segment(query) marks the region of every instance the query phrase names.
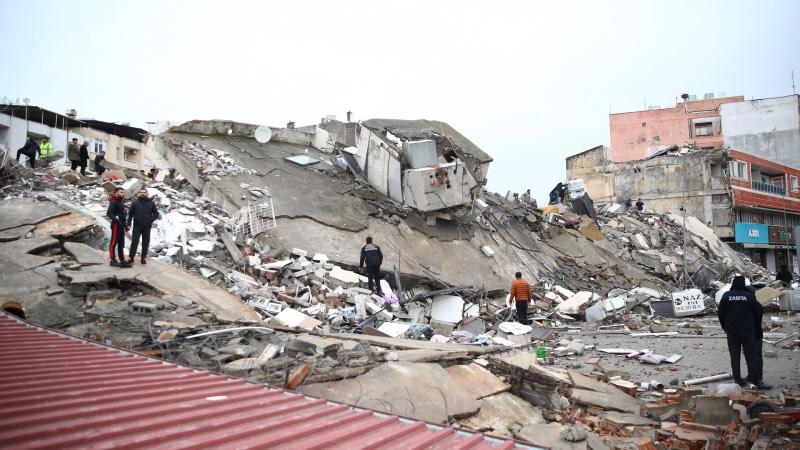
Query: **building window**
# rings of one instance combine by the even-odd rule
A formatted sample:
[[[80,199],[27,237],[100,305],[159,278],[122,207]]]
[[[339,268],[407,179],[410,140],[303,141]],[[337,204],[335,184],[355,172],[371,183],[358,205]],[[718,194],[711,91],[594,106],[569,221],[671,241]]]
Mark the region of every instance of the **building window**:
[[[797,192],[800,190],[800,186],[798,186],[798,177],[796,176],[791,176],[790,179],[791,192]]]
[[[713,130],[711,122],[704,122],[700,123],[695,123],[695,136],[699,137],[702,136],[709,136],[713,135]]]
[[[641,125],[641,127],[646,127],[646,122],[642,122]]]
[[[96,139],[93,139],[93,149],[95,153],[99,153],[101,151],[105,151],[105,141],[100,140]]]
[[[748,180],[747,169],[747,164],[743,162],[737,161],[729,161],[729,172],[731,177],[744,180]]]

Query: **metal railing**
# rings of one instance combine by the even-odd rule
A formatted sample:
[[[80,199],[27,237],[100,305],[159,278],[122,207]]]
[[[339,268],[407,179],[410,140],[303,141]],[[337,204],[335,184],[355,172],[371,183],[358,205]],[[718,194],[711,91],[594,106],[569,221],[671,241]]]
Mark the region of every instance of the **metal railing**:
[[[786,195],[786,191],[785,187],[779,186],[774,186],[770,184],[756,181],[752,181],[752,189],[760,191],[784,196]]]

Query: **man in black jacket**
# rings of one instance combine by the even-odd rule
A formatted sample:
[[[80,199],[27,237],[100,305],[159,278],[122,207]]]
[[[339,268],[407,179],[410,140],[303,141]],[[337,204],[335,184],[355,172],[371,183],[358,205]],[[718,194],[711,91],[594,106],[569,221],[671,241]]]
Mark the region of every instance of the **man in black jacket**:
[[[79,149],[79,162],[81,175],[86,176],[85,171],[88,164],[89,157],[88,148],[89,142],[85,140],[83,144]]]
[[[40,152],[40,148],[34,141],[32,137],[28,137],[28,139],[23,147],[17,150],[16,160],[19,161],[21,155],[25,155],[28,159],[31,168],[35,168],[35,163],[36,155]]]
[[[731,360],[732,372],[735,382],[741,386],[745,386],[747,382],[741,377],[740,358],[743,349],[749,373],[748,379],[759,389],[771,389],[771,386],[765,384],[762,380],[762,360],[759,350],[758,341],[763,338],[762,324],[763,308],[752,292],[747,289],[744,276],[736,276],[733,280],[731,290],[723,295],[718,308],[718,315],[721,326],[726,333]]]
[[[110,263],[111,266],[127,268],[132,266],[125,262],[124,256],[125,234],[125,226],[126,214],[123,202],[125,192],[123,188],[116,188],[113,194],[109,196],[110,203],[107,211],[107,215],[111,222],[111,226],[112,230],[109,251],[111,260]],[[115,254],[115,246],[119,259]]]
[[[142,246],[141,263],[146,265],[146,259],[148,252],[151,228],[153,222],[160,216],[155,202],[148,195],[147,188],[143,187],[139,190],[138,198],[133,201],[130,208],[127,219],[127,230],[133,225],[131,247],[130,247],[128,264],[132,264],[137,251],[140,237],[142,241]]]
[[[105,156],[105,152],[101,149],[97,154],[94,160],[94,170],[99,176],[103,176],[102,175],[105,170],[105,168],[102,164],[103,161]]]
[[[369,290],[373,292],[373,281],[375,284],[377,289],[377,293],[379,296],[383,296],[380,284],[380,266],[382,263],[383,256],[380,247],[372,243],[372,237],[366,237],[366,245],[362,246],[360,257],[360,268],[364,268],[365,263],[367,268],[368,286]]]

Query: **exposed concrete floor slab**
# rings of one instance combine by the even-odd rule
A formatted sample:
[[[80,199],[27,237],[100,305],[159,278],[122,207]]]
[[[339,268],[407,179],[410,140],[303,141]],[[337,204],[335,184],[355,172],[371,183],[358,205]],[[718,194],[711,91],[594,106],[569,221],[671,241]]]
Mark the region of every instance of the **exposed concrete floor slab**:
[[[64,238],[69,237],[81,232],[89,229],[96,225],[96,221],[92,218],[83,214],[75,213],[71,213],[64,215],[50,218],[40,222],[36,226],[32,236],[38,237],[43,236],[50,236],[58,238]]]
[[[95,249],[85,244],[76,242],[65,242],[63,246],[67,253],[68,253],[73,257],[82,265],[94,265],[105,264],[109,261],[104,254],[99,252]]]
[[[515,428],[535,424],[542,424],[546,422],[540,409],[533,406],[524,400],[509,393],[501,393],[481,399],[481,410],[475,415],[458,421],[461,425],[477,431],[486,431],[510,436],[514,434]]]
[[[14,198],[0,201],[0,231],[18,227],[25,225],[34,225],[47,219],[68,214],[68,210],[50,201],[40,201],[33,198]]]
[[[219,321],[231,323],[239,322],[248,323],[261,323],[260,316],[250,307],[226,290],[211,284],[206,280],[198,276],[188,273],[177,267],[156,259],[149,259],[147,265],[136,264],[131,268],[125,269],[103,265],[85,266],[77,271],[65,271],[61,274],[75,284],[93,284],[117,280],[117,281],[140,282],[146,284],[160,293],[167,296],[177,296],[187,298],[214,313]],[[102,258],[102,252],[95,250],[98,256]]]
[[[449,381],[451,377],[447,371],[437,364],[429,363],[413,363],[399,362],[385,364],[353,379],[302,386],[299,390],[306,394],[408,417],[412,417],[437,423],[442,423],[453,417],[465,417],[477,413],[481,404],[469,394],[453,387]]]
[[[60,245],[59,241],[49,236],[40,237],[18,240],[4,243],[0,243],[0,260],[4,260],[22,268],[26,270],[41,266],[53,261],[54,257],[33,255],[32,252],[38,251],[46,248]]]
[[[254,201],[248,190],[254,187],[266,187],[271,192],[277,218],[293,218],[304,217],[337,229],[357,231],[365,229],[364,218],[377,212],[375,208],[355,196],[344,195],[356,186],[347,175],[339,179],[334,174],[337,169],[325,162],[309,167],[303,167],[285,160],[285,156],[308,153],[318,159],[329,160],[330,156],[309,147],[273,142],[261,145],[253,139],[241,139],[233,143],[225,137],[213,136],[202,138],[197,134],[165,133],[162,138],[187,141],[227,152],[243,167],[257,170],[266,176],[250,175],[227,176],[208,181],[229,194],[231,201],[241,207],[246,206],[249,201]],[[248,188],[241,188],[242,183],[249,184]]]
[[[6,242],[16,240],[22,238],[30,232],[34,230],[35,226],[33,225],[23,225],[20,226],[1,231],[0,232],[0,242]]]

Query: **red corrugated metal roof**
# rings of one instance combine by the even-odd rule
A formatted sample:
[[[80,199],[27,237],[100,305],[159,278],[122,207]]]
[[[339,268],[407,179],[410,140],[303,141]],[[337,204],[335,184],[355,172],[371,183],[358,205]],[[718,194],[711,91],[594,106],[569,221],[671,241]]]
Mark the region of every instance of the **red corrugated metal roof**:
[[[46,449],[145,448],[149,449],[268,448],[307,449],[311,448],[440,449],[448,448],[479,449],[508,449],[522,446],[516,442],[384,414],[305,396],[301,394],[182,366],[37,327],[0,312],[0,448],[27,449]]]

